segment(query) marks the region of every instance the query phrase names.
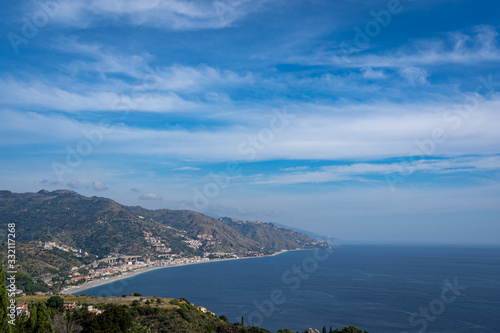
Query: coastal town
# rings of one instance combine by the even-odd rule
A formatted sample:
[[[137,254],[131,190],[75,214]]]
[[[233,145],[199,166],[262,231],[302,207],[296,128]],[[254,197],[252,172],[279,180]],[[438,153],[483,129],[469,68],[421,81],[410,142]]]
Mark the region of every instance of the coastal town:
[[[128,255],[112,253],[103,258],[95,260],[89,264],[74,266],[68,271],[61,271],[56,274],[46,274],[33,278],[33,282],[42,282],[47,287],[45,291],[37,291],[30,294],[40,295],[67,294],[81,291],[93,287],[111,282],[115,280],[125,278],[148,271],[161,268],[203,263],[215,261],[265,256],[264,254],[256,251],[249,251],[237,253],[213,252],[203,252],[203,256],[188,256],[170,253],[171,249],[165,246],[164,242],[161,238],[152,236],[150,232],[145,232],[144,237],[155,249],[159,253],[154,257],[139,255]],[[39,243],[39,246],[48,251],[56,249],[67,252],[78,258],[83,258],[89,256],[87,252],[66,245],[53,242]],[[194,249],[198,249],[215,240],[209,235],[201,235],[200,240],[194,239],[185,239],[186,244]],[[27,295],[26,291],[20,287],[15,292],[17,296]]]

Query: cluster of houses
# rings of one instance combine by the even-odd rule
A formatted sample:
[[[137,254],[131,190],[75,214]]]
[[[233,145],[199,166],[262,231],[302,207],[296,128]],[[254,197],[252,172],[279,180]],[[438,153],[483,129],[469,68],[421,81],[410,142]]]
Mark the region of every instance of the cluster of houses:
[[[192,257],[178,257],[176,258],[172,256],[161,260],[152,261],[149,259],[144,259],[140,260],[140,256],[118,256],[116,257],[109,257],[99,260],[94,267],[88,269],[88,274],[84,275],[80,274],[77,270],[78,268],[74,266],[69,276],[70,280],[66,284],[72,285],[76,285],[86,281],[109,277],[118,274],[122,274],[139,269],[149,267],[161,267],[199,263],[206,262],[210,260],[209,258],[203,258],[198,256]],[[98,262],[105,262],[111,265],[107,267],[98,268]]]
[[[163,242],[165,241],[160,238],[161,237],[156,237],[152,235],[152,232],[148,231],[143,231],[143,234],[146,241],[147,242],[154,248],[156,252],[164,253],[168,253],[171,252],[171,248],[166,246]]]
[[[59,249],[63,251],[73,253],[74,256],[79,257],[84,257],[88,256],[88,252],[82,252],[82,250],[81,249],[77,249],[63,244],[58,244],[54,242],[46,242],[44,243],[40,242],[40,246],[47,250],[51,250],[55,248]]]
[[[29,318],[30,316],[30,310],[27,304],[21,303],[23,304],[17,304],[16,307],[16,316],[20,316],[24,315]],[[68,310],[75,309],[82,306],[78,306],[75,302],[69,302],[63,304],[64,309]],[[87,311],[91,313],[93,313],[97,315],[102,313],[102,310],[100,310],[91,305],[87,307]]]
[[[202,246],[202,242],[198,240],[191,239],[187,239],[182,241],[187,244],[190,247],[194,249],[198,249]]]
[[[202,235],[197,235],[197,238],[202,240],[203,242],[202,249],[204,250],[208,250],[214,247],[219,243],[220,245],[221,241],[216,239],[214,236],[207,234],[200,234]]]

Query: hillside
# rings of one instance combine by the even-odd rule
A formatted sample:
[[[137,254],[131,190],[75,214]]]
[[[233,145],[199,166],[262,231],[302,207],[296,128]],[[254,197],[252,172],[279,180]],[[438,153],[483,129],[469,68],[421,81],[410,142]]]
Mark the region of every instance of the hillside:
[[[51,324],[56,332],[70,332],[93,333],[97,332],[160,333],[166,332],[187,333],[205,333],[210,332],[233,333],[271,333],[267,330],[256,326],[246,326],[253,323],[248,317],[236,323],[231,323],[223,313],[214,313],[202,306],[198,306],[183,298],[181,299],[164,298],[145,296],[100,297],[70,295],[68,296],[30,296],[18,298],[19,303],[29,304],[30,310],[33,311],[33,304],[45,303],[48,310]],[[18,318],[13,327],[12,333],[28,332],[29,322],[27,318]],[[369,333],[352,326],[339,330],[330,328],[329,333]],[[74,303],[75,308],[71,310],[66,310],[61,306],[65,303],[70,304]],[[309,328],[298,332],[307,333],[320,331]],[[94,310],[103,312],[98,315],[87,310],[90,305]],[[281,329],[276,333],[294,333],[287,329]]]
[[[53,272],[73,266],[78,266],[111,254],[134,255],[153,258],[165,254],[183,256],[205,256],[211,253],[271,253],[282,250],[301,248],[324,248],[329,245],[315,241],[303,234],[269,224],[237,221],[229,218],[217,219],[192,211],[163,209],[159,210],[150,210],[139,207],[124,206],[110,199],[99,197],[86,197],[70,190],[59,190],[51,192],[43,190],[37,193],[14,193],[7,191],[0,191],[0,216],[3,224],[16,223],[16,241],[23,254],[18,258],[25,266],[28,273]],[[0,235],[4,240],[6,231],[3,227],[0,231]]]
[[[285,250],[327,247],[327,244],[313,239],[306,235],[295,231],[277,226],[271,223],[256,222],[248,221],[241,221],[226,217],[218,219],[223,223],[237,231],[242,235],[259,243],[267,249],[275,250],[286,249]]]

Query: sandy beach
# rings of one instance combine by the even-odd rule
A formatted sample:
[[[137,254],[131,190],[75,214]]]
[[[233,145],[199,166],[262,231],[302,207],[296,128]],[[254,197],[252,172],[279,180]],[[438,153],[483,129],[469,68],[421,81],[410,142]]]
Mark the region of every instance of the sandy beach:
[[[130,271],[120,275],[103,278],[83,283],[82,285],[74,286],[65,289],[60,292],[62,294],[70,294],[79,293],[84,291],[95,287],[104,285],[115,282],[121,280],[130,278],[148,272],[160,269],[183,266],[201,264],[206,264],[216,262],[226,261],[233,260],[252,259],[266,257],[270,257],[278,255],[286,252],[295,251],[299,250],[283,250],[278,252],[277,252],[270,255],[254,257],[229,258],[225,259],[217,259],[204,262],[200,262],[180,264],[160,266],[145,267],[132,271]]]

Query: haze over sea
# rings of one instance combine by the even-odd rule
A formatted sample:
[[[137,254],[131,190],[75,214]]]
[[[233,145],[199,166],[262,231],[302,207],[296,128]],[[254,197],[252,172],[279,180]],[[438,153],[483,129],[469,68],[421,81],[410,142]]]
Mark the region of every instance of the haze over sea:
[[[442,332],[498,331],[500,324],[500,246],[402,245],[342,245],[330,253],[326,251],[300,251],[284,253],[278,256],[175,267],[148,272],[134,277],[83,291],[90,295],[110,295],[119,296],[125,293],[138,292],[143,295],[178,298],[186,298],[197,305],[206,307],[218,315],[226,315],[230,322],[239,322],[243,315],[247,325],[252,323],[273,331],[283,328],[301,331],[309,327],[320,329],[325,325],[335,327],[354,325],[373,333],[428,332]],[[455,287],[444,290],[446,285]]]

